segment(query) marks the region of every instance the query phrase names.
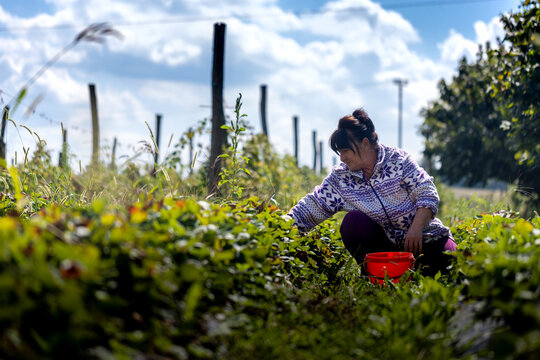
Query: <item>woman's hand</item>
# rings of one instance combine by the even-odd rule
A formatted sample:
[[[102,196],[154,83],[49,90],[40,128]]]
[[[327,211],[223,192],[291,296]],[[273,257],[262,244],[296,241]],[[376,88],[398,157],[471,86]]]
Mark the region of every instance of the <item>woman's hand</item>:
[[[416,229],[411,227],[407,233],[405,238],[404,247],[405,251],[411,252],[416,256],[421,253],[422,249],[422,229]]]
[[[434,213],[428,208],[418,208],[412,223],[405,237],[404,247],[405,251],[412,252],[416,256],[420,254],[422,250],[422,238],[423,228],[432,217]]]

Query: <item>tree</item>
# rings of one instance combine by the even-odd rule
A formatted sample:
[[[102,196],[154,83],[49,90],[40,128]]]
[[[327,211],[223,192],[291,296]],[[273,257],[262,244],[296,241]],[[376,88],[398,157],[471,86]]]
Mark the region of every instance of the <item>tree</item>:
[[[426,139],[425,156],[429,163],[439,165],[436,172],[450,182],[465,180],[467,184],[486,183],[490,178],[518,184],[518,189],[530,192],[532,201],[538,201],[540,176],[539,168],[540,134],[540,114],[537,107],[540,102],[540,12],[538,0],[524,0],[518,13],[500,16],[506,32],[504,39],[493,49],[487,44],[485,50],[480,46],[476,61],[469,63],[463,58],[458,67],[458,73],[448,85],[443,79],[439,84],[440,97],[420,112],[425,119],[420,131]]]
[[[538,0],[526,0],[521,4],[522,12],[501,17],[506,32],[505,41],[509,43],[509,48],[502,46],[489,52],[489,56],[498,66],[498,70],[493,79],[493,91],[492,96],[500,102],[499,111],[505,120],[502,126],[507,132],[507,146],[513,153],[519,167],[518,185],[526,191],[530,191],[538,204],[540,191],[540,113],[539,109],[540,103],[540,9]]]

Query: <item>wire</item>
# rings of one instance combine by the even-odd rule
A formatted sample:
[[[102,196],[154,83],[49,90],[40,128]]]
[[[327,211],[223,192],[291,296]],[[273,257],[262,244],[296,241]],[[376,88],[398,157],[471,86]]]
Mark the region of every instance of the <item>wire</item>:
[[[49,116],[44,112],[38,112],[34,109],[30,111],[28,116],[38,117],[44,120],[50,124],[54,124],[58,126],[62,126],[64,129],[77,131],[86,134],[93,134],[91,129],[74,125],[68,125],[60,121],[54,119]],[[0,88],[0,105],[4,106],[4,102],[1,96],[3,94],[14,97],[9,93]],[[111,139],[105,136],[100,135],[100,139],[112,143]],[[22,101],[19,103],[22,105],[32,106],[32,104],[28,105],[28,102]],[[25,127],[27,126],[23,124],[24,120],[15,126],[18,128],[20,124]],[[122,147],[124,144],[117,141],[117,146]],[[20,140],[22,141],[22,137]]]
[[[343,9],[319,9],[295,10],[287,13],[277,14],[268,13],[250,14],[244,14],[217,16],[186,16],[178,18],[170,18],[141,21],[123,21],[118,22],[112,21],[105,21],[116,26],[140,26],[164,24],[172,24],[196,22],[209,21],[217,21],[225,19],[242,19],[247,20],[261,18],[268,18],[289,16],[291,13],[297,16],[312,16],[327,13],[335,13],[364,12],[368,10],[364,7],[351,7]],[[479,3],[500,1],[502,0],[455,0],[443,2],[439,1],[431,0],[427,1],[406,2],[381,5],[386,9],[397,9],[423,7],[434,7],[450,5],[466,5],[474,3]],[[71,30],[82,27],[88,26],[88,24],[79,23],[79,24],[74,23],[72,24],[61,24],[50,26],[25,27],[21,26],[7,27],[9,26],[0,27],[0,32],[34,31],[53,30]]]
[[[389,4],[387,5],[381,4],[384,8],[389,9],[405,8],[420,7],[426,7],[430,6],[434,7],[436,6],[455,5],[477,3],[484,2],[488,2],[503,1],[501,0],[454,0],[445,2],[430,0],[432,1],[422,1],[412,2],[406,3],[408,2]]]

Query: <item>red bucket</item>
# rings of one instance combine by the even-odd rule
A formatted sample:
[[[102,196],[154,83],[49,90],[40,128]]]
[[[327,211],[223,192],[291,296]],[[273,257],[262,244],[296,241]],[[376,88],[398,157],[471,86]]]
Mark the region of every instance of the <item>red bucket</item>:
[[[376,253],[371,253],[366,255],[364,263],[364,267],[368,274],[370,281],[375,284],[384,284],[386,273],[388,276],[392,282],[397,283],[400,281],[402,275],[408,270],[413,270],[415,259],[412,253],[408,252],[378,252]]]

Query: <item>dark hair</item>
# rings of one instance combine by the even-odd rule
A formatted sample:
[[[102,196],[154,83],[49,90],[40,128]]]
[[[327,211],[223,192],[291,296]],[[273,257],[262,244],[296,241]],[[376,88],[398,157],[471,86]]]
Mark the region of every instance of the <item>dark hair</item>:
[[[333,133],[330,138],[330,146],[332,150],[338,154],[340,149],[351,149],[356,152],[358,149],[355,143],[360,143],[364,138],[368,139],[371,145],[376,145],[378,142],[378,137],[372,121],[363,109],[357,109],[350,115],[344,116],[339,120],[338,127]]]

